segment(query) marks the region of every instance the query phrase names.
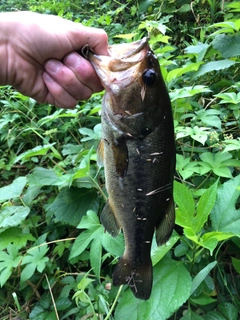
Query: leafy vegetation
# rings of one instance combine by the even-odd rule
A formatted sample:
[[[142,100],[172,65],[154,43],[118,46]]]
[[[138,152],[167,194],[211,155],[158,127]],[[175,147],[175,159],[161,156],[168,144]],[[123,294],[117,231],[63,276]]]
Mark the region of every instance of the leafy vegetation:
[[[240,315],[240,159],[240,57],[239,53],[240,3],[236,1],[199,0],[192,2],[188,0],[102,1],[45,1],[29,0],[24,5],[21,1],[5,0],[0,5],[1,12],[19,9],[55,14],[92,26],[104,28],[108,32],[111,43],[136,40],[147,34],[151,34],[151,45],[159,59],[163,75],[171,97],[175,124],[177,153],[177,166],[174,193],[176,205],[176,229],[166,245],[159,247],[153,241],[152,256],[154,268],[154,284],[151,298],[145,302],[136,299],[128,288],[116,288],[111,286],[111,276],[113,268],[123,251],[124,241],[121,233],[116,239],[104,232],[98,216],[106,198],[103,169],[99,169],[96,162],[96,149],[101,136],[100,113],[103,93],[94,95],[88,102],[80,102],[75,110],[61,110],[49,105],[39,105],[33,100],[20,94],[9,87],[0,87],[0,139],[1,143],[0,158],[1,181],[0,196],[0,320],[16,318],[41,320],[70,319],[124,319],[155,320],[164,319],[199,320],[204,319],[237,320]]]

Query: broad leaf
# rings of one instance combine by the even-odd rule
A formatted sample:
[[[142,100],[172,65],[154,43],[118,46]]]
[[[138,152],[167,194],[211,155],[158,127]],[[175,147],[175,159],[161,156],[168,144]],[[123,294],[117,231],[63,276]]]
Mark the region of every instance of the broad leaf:
[[[237,308],[232,304],[228,302],[226,302],[219,305],[219,311],[225,316],[227,320],[238,320],[239,318],[239,313]]]
[[[176,211],[176,223],[181,226],[184,227],[191,227],[192,225],[192,218],[194,214],[195,210],[195,205],[191,191],[183,184],[180,183],[176,181],[174,183],[174,199],[178,207]]]
[[[179,319],[182,320],[204,320],[204,318],[203,318],[199,315],[190,309],[184,314],[184,316]]]
[[[210,263],[197,274],[193,280],[192,284],[191,293],[192,295],[194,292],[206,277],[212,269],[216,266],[217,262],[215,261],[211,263]]]
[[[90,263],[93,270],[98,280],[100,280],[101,259],[102,257],[102,244],[99,238],[95,238],[92,242],[91,244],[90,251]]]
[[[20,281],[24,282],[31,278],[31,277],[34,273],[36,269],[41,273],[42,273],[49,259],[46,255],[46,254],[49,249],[47,245],[42,245],[44,246],[34,247],[32,249],[28,250],[28,254],[24,257],[21,264],[23,265],[27,264],[27,266],[22,270]]]
[[[227,60],[221,60],[209,62],[204,65],[201,66],[197,72],[193,75],[192,79],[195,79],[201,76],[202,76],[207,73],[220,70],[223,70],[232,66],[236,63],[235,61],[226,59]]]
[[[236,34],[234,35],[218,34],[214,39],[212,43],[213,47],[217,50],[222,54],[223,58],[229,58],[239,56],[240,50],[240,36]]]
[[[0,286],[3,287],[3,286],[12,274],[12,269],[17,267],[19,264],[22,258],[18,253],[18,247],[15,246],[11,244],[9,244],[7,248],[7,252],[3,251],[0,251]]]
[[[116,309],[115,320],[129,319],[130,314],[131,316],[131,320],[144,320],[148,319],[155,320],[162,320],[167,319],[189,298],[192,281],[190,275],[182,263],[165,257],[153,268],[153,287],[150,299],[146,301],[140,300],[135,298],[129,288],[122,297]]]
[[[3,228],[17,226],[26,218],[30,211],[30,209],[29,207],[17,206],[6,206],[1,210],[0,219],[0,227]]]
[[[210,213],[215,203],[217,193],[217,189],[218,181],[216,181],[211,187],[207,189],[201,197],[198,203],[197,208],[197,213],[194,219],[196,221],[195,222],[192,227],[195,232],[196,233],[200,232],[204,224],[207,220]]]
[[[240,259],[237,259],[233,257],[231,257],[232,261],[232,263],[236,271],[240,274]]]
[[[27,182],[27,181],[26,177],[18,177],[10,184],[4,187],[0,188],[0,202],[1,202],[12,199],[18,198],[20,197],[25,186]]]
[[[79,223],[82,217],[86,214],[87,210],[92,209],[97,209],[97,193],[94,189],[78,188],[73,187],[69,188],[63,188],[55,199],[54,202],[46,206],[47,213],[52,213],[55,217],[55,221],[65,223],[70,225],[77,226]]]
[[[16,227],[11,227],[7,229],[0,234],[0,250],[1,250],[7,247],[9,243],[13,243],[14,246],[21,248],[26,245],[27,241],[34,241],[35,239],[31,234],[27,233],[28,234],[23,233],[21,229]]]
[[[123,233],[121,233],[116,237],[115,238],[111,236],[108,232],[104,232],[102,236],[102,244],[105,250],[109,252],[111,255],[119,257],[122,256],[124,249],[124,240]]]
[[[93,231],[92,229],[86,230],[81,233],[74,242],[72,247],[71,250],[69,259],[71,259],[81,254],[87,247],[94,238],[100,238],[103,232],[104,231],[102,227],[99,227]]]
[[[232,238],[235,234],[231,232],[218,232],[212,231],[214,232],[208,232],[204,234],[203,235],[200,239],[200,244],[204,247],[210,250],[211,255],[213,254],[213,250],[217,247],[218,242],[221,241]]]
[[[174,245],[179,239],[179,236],[174,230],[173,233],[171,237],[167,242],[167,243],[161,246],[157,246],[156,239],[155,235],[154,234],[151,250],[151,254],[152,264],[153,266],[157,264],[171,249]]]
[[[31,185],[38,186],[57,185],[57,182],[59,178],[53,169],[49,169],[38,167],[37,166],[29,176],[28,174],[28,183]]]
[[[212,221],[212,226],[214,231],[228,232],[240,236],[240,209],[236,209],[235,205],[238,198],[240,194],[240,190],[238,188],[240,184],[240,174],[234,178],[224,183],[221,188],[218,189],[217,199],[214,207],[210,216]]]

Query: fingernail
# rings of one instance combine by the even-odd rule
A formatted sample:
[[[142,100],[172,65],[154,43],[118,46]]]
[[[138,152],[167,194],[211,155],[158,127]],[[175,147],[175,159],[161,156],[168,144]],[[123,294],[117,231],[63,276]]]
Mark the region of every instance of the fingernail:
[[[44,73],[43,71],[43,77],[44,81],[49,83],[52,82],[53,82],[53,80],[49,74],[45,71]]]
[[[50,72],[53,72],[54,73],[58,71],[61,65],[62,64],[58,61],[54,60],[50,60],[46,62],[45,65],[45,69]]]

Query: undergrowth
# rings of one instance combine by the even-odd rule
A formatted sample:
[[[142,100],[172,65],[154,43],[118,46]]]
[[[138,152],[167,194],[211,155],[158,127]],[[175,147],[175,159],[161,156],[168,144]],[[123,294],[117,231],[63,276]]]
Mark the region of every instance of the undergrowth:
[[[122,255],[124,243],[122,233],[116,239],[107,234],[99,221],[99,214],[106,199],[103,169],[97,167],[96,150],[101,136],[100,113],[103,93],[93,95],[89,101],[79,103],[75,110],[58,109],[49,105],[40,105],[9,87],[0,87],[0,170],[1,174],[0,191],[0,319],[106,319],[128,319],[130,314],[132,320],[187,319],[238,320],[240,315],[240,176],[240,79],[239,54],[240,2],[210,0],[182,1],[104,1],[29,1],[25,4],[20,1],[6,0],[0,4],[1,11],[28,10],[59,15],[86,25],[104,28],[108,32],[110,43],[136,40],[149,33],[151,37],[150,43],[159,60],[172,103],[176,135],[177,163],[174,191],[176,207],[176,228],[170,240],[160,248],[153,240],[152,257],[154,268],[154,280],[151,298],[146,302],[135,299],[128,287],[115,288],[111,284],[111,275],[118,258]]]

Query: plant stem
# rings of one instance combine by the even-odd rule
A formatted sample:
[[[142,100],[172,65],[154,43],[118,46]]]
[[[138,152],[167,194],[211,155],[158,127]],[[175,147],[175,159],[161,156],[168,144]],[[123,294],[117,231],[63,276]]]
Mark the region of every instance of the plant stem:
[[[108,320],[110,317],[114,309],[118,299],[123,287],[123,285],[120,286],[114,301],[109,311],[109,312],[104,320]]]

